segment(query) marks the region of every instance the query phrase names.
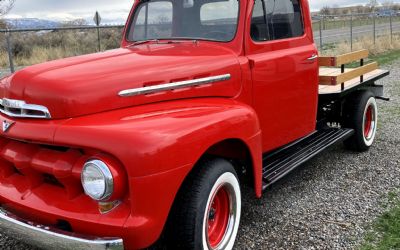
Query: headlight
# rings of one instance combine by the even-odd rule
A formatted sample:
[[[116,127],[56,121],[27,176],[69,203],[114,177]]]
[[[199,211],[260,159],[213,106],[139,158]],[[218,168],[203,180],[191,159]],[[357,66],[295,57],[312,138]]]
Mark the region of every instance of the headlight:
[[[106,164],[102,161],[98,160],[92,160],[85,163],[82,171],[81,178],[82,183],[85,193],[93,199],[98,201],[102,201],[106,200],[112,196],[114,189],[114,183],[113,176],[110,170]]]

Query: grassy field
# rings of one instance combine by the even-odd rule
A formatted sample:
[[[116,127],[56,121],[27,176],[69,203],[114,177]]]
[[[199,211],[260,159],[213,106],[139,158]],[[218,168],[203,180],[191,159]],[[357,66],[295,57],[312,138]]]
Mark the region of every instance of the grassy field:
[[[384,53],[389,52],[385,60],[391,57],[390,53],[395,50],[400,50],[400,35],[398,34],[393,36],[393,39],[390,38],[390,35],[381,36],[376,38],[376,44],[371,37],[367,36],[353,41],[353,51],[361,50],[362,49],[366,49],[370,51],[371,58],[377,55],[381,56]],[[333,55],[342,54],[346,53],[351,52],[351,47],[349,41],[344,41],[334,44],[328,44],[319,52],[323,55]],[[398,56],[398,54],[391,56],[393,57]],[[379,60],[384,60],[383,58]]]
[[[97,30],[72,30],[70,31],[57,31],[45,33],[25,32],[12,34],[12,43],[13,47],[12,52],[14,63],[17,67],[22,67],[57,59],[97,52],[98,48],[97,37]],[[103,29],[101,32],[101,50],[107,50],[117,48],[120,44],[122,33],[122,29]],[[7,68],[9,64],[6,41],[4,34],[0,34],[0,68]]]

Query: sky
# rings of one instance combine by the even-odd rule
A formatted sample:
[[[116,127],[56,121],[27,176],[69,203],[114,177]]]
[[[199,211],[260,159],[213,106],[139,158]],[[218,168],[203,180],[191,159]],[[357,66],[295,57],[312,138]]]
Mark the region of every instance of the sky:
[[[96,10],[98,10],[104,21],[109,22],[111,21],[123,23],[127,17],[134,0],[119,0],[117,1],[103,0],[25,0],[17,0],[14,7],[7,17],[10,18],[37,18],[61,21],[66,20],[72,20],[80,18],[91,20]],[[366,4],[369,0],[309,0],[313,11],[318,10],[324,6],[333,6],[331,5],[345,6],[361,4]],[[400,0],[396,0],[395,2],[400,2]]]

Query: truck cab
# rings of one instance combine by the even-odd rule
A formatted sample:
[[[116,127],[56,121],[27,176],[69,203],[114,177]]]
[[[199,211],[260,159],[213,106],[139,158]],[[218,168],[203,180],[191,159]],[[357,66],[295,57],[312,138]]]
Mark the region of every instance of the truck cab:
[[[383,99],[382,87],[374,83],[390,72],[378,69],[376,64],[364,65],[365,51],[334,57],[319,57],[313,36],[308,0],[140,0],[135,2],[127,22],[119,49],[49,62],[25,68],[0,81],[0,116],[3,126],[0,139],[0,228],[12,236],[43,248],[76,249],[141,249],[159,245],[173,249],[233,249],[241,216],[241,188],[246,185],[253,187],[256,198],[261,198],[262,192],[289,172],[331,145],[344,141],[353,150],[364,151],[371,147],[376,134],[378,112],[376,99]],[[345,70],[344,64],[360,59],[360,68]]]

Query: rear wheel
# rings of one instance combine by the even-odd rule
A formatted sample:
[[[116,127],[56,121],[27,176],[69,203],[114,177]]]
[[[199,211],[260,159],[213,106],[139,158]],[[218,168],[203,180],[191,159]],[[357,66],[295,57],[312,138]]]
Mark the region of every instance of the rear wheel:
[[[345,145],[350,149],[362,152],[368,150],[372,145],[374,141],[376,134],[378,119],[378,109],[376,100],[373,94],[369,91],[362,91],[364,92],[359,92],[354,95],[350,97],[346,104],[345,109],[345,113],[346,115],[344,124],[346,128],[353,128],[355,131],[354,135],[346,141],[345,140]]]
[[[228,161],[221,159],[214,159],[202,163],[192,172],[183,185],[172,210],[166,234],[168,244],[171,249],[207,249],[211,250],[218,249],[232,249],[237,235],[240,220],[241,210],[241,193],[238,178],[234,168]]]

